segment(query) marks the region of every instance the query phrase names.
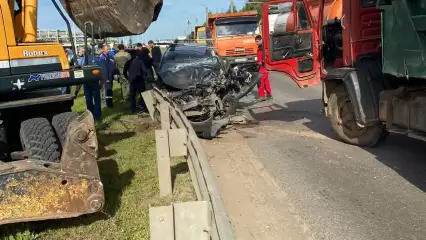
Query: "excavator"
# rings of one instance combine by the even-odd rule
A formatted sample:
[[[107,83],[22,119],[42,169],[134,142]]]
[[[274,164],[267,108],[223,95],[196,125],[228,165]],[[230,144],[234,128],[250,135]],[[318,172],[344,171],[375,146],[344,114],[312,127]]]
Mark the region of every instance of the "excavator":
[[[323,96],[324,112],[337,136],[344,142],[364,147],[373,147],[384,141],[390,132],[426,141],[426,0],[276,0],[264,3],[262,11],[263,31],[266,56],[265,62],[267,69],[284,72],[301,87],[305,87],[321,83],[323,87]]]
[[[79,85],[100,80],[102,69],[93,62],[86,61],[85,66],[71,66],[61,43],[37,42],[37,28],[38,0],[0,0],[0,224],[76,217],[82,215],[102,211],[105,200],[97,163],[98,151],[98,144],[93,117],[89,110],[80,115],[71,111],[75,98],[74,94],[60,94],[59,87]],[[129,0],[111,1],[89,0],[60,0],[64,13],[56,0],[51,1],[67,26],[74,50],[70,25],[66,13],[85,34],[85,48],[94,50],[95,46],[94,39],[116,36],[124,36],[143,33],[158,16],[162,6],[162,0]]]

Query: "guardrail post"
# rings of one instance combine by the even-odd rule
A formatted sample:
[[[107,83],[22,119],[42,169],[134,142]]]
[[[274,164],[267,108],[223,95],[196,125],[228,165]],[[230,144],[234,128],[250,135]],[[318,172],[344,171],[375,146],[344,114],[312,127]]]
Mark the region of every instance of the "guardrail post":
[[[211,220],[210,203],[207,201],[191,201],[193,202],[173,203],[169,206],[149,207],[150,230],[151,236],[151,240],[210,240],[211,224]]]
[[[149,209],[150,231],[150,240],[175,240],[174,217],[173,208],[173,204],[168,206],[152,207],[150,205]]]
[[[161,197],[168,196],[172,194],[172,187],[170,159],[170,150],[169,143],[168,130],[166,129],[164,130],[156,130],[155,133],[156,142],[157,162],[159,180],[160,194]]]
[[[167,208],[155,210],[150,207],[150,211],[151,239],[198,240],[203,240],[208,239],[215,240],[224,239],[235,240],[229,218],[226,213],[225,207],[215,182],[215,178],[211,171],[203,149],[194,130],[184,114],[170,99],[158,89],[154,88],[151,95],[145,94],[144,98],[153,98],[148,100],[154,105],[149,110],[155,112],[152,116],[161,123],[161,130],[156,130],[157,152],[158,169],[160,188],[160,196],[172,195],[172,188],[170,162],[171,157],[182,156],[186,156],[191,175],[198,201],[206,201],[209,205],[197,204],[184,205],[180,206],[175,204]],[[173,217],[173,222],[168,221],[166,224],[174,226],[166,226],[163,232],[161,229],[165,226],[157,221],[164,221],[164,216],[170,216],[172,211]],[[169,233],[174,230],[174,237]]]
[[[142,96],[149,113],[151,117],[151,119],[154,119],[155,105],[155,101],[153,95],[153,90],[149,90],[142,93]]]
[[[161,125],[161,129],[164,130],[169,130],[170,128],[170,104],[167,102],[162,102],[161,104],[160,102],[160,107]]]

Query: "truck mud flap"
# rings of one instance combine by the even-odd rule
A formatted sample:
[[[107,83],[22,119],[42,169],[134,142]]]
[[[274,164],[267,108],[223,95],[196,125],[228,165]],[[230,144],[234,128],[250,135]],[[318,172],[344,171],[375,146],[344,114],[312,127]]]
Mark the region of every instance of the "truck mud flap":
[[[0,224],[75,217],[100,211],[104,205],[104,193],[97,164],[98,145],[92,113],[86,111],[70,124],[68,128],[68,134],[62,154],[60,163],[45,162],[38,160],[28,159],[9,162],[0,162]]]

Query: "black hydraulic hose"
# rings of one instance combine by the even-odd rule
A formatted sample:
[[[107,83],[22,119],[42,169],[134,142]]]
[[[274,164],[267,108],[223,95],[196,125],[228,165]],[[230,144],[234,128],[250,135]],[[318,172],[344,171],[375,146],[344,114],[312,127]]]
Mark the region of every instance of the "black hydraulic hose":
[[[95,45],[96,45],[94,41],[94,26],[93,22],[87,21],[89,22],[85,22],[84,26],[85,26],[84,38],[85,50],[85,64],[83,65],[87,65],[89,61],[88,56],[88,48],[89,50],[87,39],[88,26],[92,27],[91,28],[91,37],[92,35],[91,42],[91,48],[92,62],[90,63],[94,64],[95,62]]]
[[[52,2],[55,7],[65,22],[67,26],[68,33],[71,44],[72,47],[74,51],[73,58],[74,62],[77,63],[77,57],[76,48],[72,34],[71,27],[69,22],[64,14],[55,0],[52,0]]]
[[[252,75],[250,83],[242,88],[245,90],[241,92],[236,95],[236,99],[239,100],[245,96],[252,91],[253,88],[259,83],[262,76],[262,74],[258,72],[250,72],[251,76]]]
[[[87,34],[87,25],[90,23],[86,22],[84,26],[84,43],[85,51],[84,57],[85,59],[84,64],[85,66],[88,62],[88,49]],[[93,29],[93,26],[92,27]]]

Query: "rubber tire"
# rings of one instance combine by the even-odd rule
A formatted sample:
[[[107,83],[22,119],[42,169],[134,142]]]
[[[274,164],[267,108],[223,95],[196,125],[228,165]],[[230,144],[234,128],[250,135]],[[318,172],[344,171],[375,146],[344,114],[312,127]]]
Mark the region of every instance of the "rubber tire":
[[[333,129],[340,139],[349,144],[355,145],[363,147],[375,147],[380,143],[385,140],[389,133],[386,130],[383,124],[379,123],[376,125],[366,127],[365,132],[361,135],[357,137],[348,135],[340,125],[339,122],[339,115],[340,103],[341,99],[345,99],[348,98],[348,94],[344,85],[340,85],[335,88],[333,92],[330,96],[328,106],[328,111],[330,115],[329,119],[330,119]]]
[[[62,147],[64,147],[66,139],[68,127],[71,121],[77,118],[78,114],[74,112],[66,112],[55,115],[52,119],[52,124],[54,131],[55,131],[58,138]]]
[[[237,100],[235,96],[229,93],[230,94],[225,95],[222,100],[223,103],[227,101],[230,103],[228,108],[225,114],[221,119],[227,118],[236,113]]]
[[[46,118],[33,118],[21,122],[20,135],[21,144],[23,149],[28,155],[29,159],[33,159],[46,161],[53,162],[60,162],[60,148],[57,139],[53,130],[49,122]]]

